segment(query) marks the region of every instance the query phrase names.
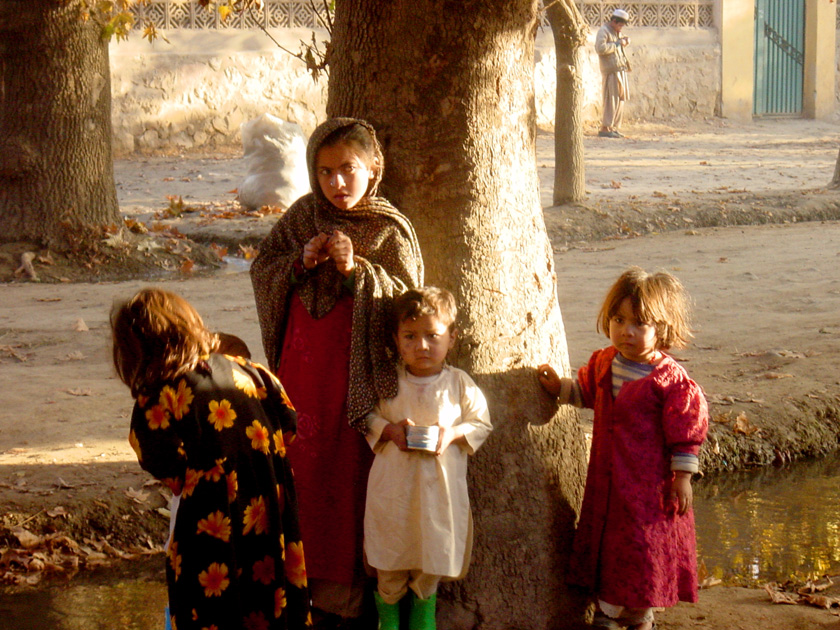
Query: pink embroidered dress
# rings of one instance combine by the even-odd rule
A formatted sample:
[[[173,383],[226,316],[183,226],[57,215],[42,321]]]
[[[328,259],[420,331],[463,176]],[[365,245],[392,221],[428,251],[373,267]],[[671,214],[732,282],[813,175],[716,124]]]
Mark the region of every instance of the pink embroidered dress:
[[[584,405],[595,410],[592,447],[579,526],[576,533],[568,581],[585,587],[610,604],[637,608],[674,606],[678,601],[697,602],[696,549],[693,512],[677,515],[675,502],[669,499],[672,453],[697,454],[708,429],[708,412],[706,400],[700,388],[674,359],[666,355],[649,375],[623,385],[617,396],[613,398],[611,364],[618,350],[612,347],[595,352],[578,374]]]

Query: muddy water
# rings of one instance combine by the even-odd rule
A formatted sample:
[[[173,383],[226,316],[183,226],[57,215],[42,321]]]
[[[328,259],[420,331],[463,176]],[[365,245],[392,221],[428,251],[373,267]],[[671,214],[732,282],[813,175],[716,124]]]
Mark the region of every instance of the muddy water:
[[[840,571],[840,456],[835,455],[824,459],[797,463],[786,469],[769,469],[738,473],[725,473],[705,478],[695,485],[695,508],[699,558],[710,574],[727,582],[754,586],[770,580],[784,581],[792,577],[799,579],[826,574],[837,575]]]
[[[840,573],[840,455],[816,461],[798,463],[782,470],[770,469],[710,476],[695,484],[695,513],[697,525],[699,559],[710,574],[727,582],[755,586],[767,581]],[[116,570],[78,576],[68,584],[53,582],[35,589],[9,589],[0,591],[0,627],[4,630],[163,630],[163,612],[166,601],[162,556],[139,563],[124,563]]]
[[[0,629],[10,630],[164,630],[164,608],[167,600],[162,555],[142,562],[123,563],[116,569],[102,570],[92,574],[80,574],[68,583],[53,581],[41,585],[36,589],[5,589],[0,591]]]

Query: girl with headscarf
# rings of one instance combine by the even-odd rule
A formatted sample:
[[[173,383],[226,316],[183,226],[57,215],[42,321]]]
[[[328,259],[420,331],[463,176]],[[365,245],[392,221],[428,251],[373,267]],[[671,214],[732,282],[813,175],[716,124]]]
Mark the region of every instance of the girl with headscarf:
[[[313,605],[322,618],[360,618],[366,579],[362,554],[363,523],[367,477],[373,458],[365,439],[365,418],[380,398],[391,398],[397,393],[397,373],[386,342],[388,310],[393,297],[423,284],[423,264],[413,225],[384,198],[376,196],[384,165],[382,151],[372,127],[362,120],[335,117],[320,125],[311,136],[306,153],[312,191],[291,205],[262,244],[251,271],[264,348],[270,368],[280,377],[298,414],[298,438],[288,449],[299,497],[301,528]]]

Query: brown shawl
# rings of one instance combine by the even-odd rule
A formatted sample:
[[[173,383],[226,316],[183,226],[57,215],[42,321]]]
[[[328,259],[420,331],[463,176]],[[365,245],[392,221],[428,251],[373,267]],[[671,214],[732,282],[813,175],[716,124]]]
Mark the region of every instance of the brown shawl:
[[[410,288],[423,286],[423,263],[416,235],[410,222],[383,197],[365,197],[351,210],[340,210],[325,199],[318,185],[315,160],[321,144],[328,135],[341,127],[357,121],[373,131],[365,122],[346,118],[329,119],[317,128],[310,139],[307,154],[311,186],[315,192],[300,197],[281,218],[261,245],[259,254],[250,269],[266,357],[271,370],[276,372],[279,365],[290,295],[295,287],[304,306],[312,317],[318,319],[330,311],[342,294],[344,278],[331,260],[318,265],[297,285],[292,285],[292,267],[302,256],[304,244],[320,232],[329,233],[337,229],[345,233],[353,242],[355,272],[349,384],[347,411],[351,426],[364,432],[364,418],[380,398],[393,397],[397,391],[397,378],[394,362],[387,356],[388,314],[391,298]],[[367,193],[375,192],[382,170]]]

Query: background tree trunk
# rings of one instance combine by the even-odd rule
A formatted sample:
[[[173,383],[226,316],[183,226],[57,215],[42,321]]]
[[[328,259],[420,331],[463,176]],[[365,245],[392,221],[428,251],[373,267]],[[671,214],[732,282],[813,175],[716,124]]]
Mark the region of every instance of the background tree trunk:
[[[840,152],[838,152],[838,156],[835,164],[835,168],[833,176],[831,181],[827,188],[834,189],[840,188]]]
[[[46,245],[60,245],[69,235],[67,222],[77,227],[119,223],[120,218],[113,175],[111,144],[111,108],[110,73],[107,43],[101,38],[101,26],[80,21],[71,4],[57,0],[4,0],[0,5],[0,241],[33,241]]]
[[[470,489],[475,520],[476,539],[469,577],[443,590],[439,618],[442,628],[571,628],[582,609],[581,600],[566,588],[564,580],[573,527],[581,498],[585,471],[585,444],[573,411],[561,411],[539,390],[534,367],[547,360],[568,372],[567,347],[557,298],[553,256],[542,216],[536,167],[533,61],[537,0],[394,0],[385,4],[377,0],[337,1],[327,110],[329,114],[365,117],[377,128],[386,152],[384,193],[409,216],[417,229],[426,264],[428,283],[452,289],[461,308],[459,342],[451,359],[473,375],[488,397],[495,431],[470,464]]]
[[[588,29],[573,0],[549,0],[545,5],[555,42],[557,78],[554,139],[555,143],[555,167],[553,197],[554,206],[583,199],[585,195],[585,178],[582,111],[583,93],[580,58]]]

